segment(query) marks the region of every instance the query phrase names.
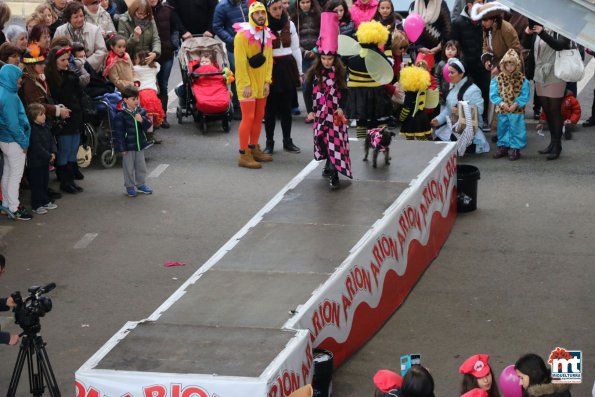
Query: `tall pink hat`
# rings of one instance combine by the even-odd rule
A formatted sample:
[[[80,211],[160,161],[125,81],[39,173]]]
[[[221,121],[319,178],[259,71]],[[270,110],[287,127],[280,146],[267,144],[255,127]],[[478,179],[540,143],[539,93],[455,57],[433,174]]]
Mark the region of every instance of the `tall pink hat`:
[[[338,49],[339,21],[338,14],[334,12],[322,12],[321,14],[320,31],[319,38],[317,42],[318,53],[322,55],[336,55]]]

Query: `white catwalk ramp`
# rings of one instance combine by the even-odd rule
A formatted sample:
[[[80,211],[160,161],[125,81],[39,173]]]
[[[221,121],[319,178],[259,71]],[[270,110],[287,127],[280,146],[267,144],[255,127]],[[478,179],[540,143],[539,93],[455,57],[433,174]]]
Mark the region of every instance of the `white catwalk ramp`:
[[[341,189],[329,192],[327,179],[321,178],[322,163],[311,162],[231,239],[145,321],[128,323],[76,372],[76,397],[260,397],[286,396],[312,379],[312,348],[319,347],[333,351],[335,367],[343,362],[375,333],[402,302],[446,241],[456,217],[456,151],[453,143],[395,141],[391,147],[392,165],[373,169],[370,162],[362,162],[363,144],[355,142],[351,146],[354,180],[341,179]]]

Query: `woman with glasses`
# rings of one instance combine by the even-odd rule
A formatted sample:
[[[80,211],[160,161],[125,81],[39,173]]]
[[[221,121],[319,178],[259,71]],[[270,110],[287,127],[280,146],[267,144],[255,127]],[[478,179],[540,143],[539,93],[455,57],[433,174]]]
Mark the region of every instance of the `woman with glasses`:
[[[118,24],[118,34],[122,36],[128,40],[127,51],[130,54],[135,54],[142,49],[148,50],[149,54],[145,61],[148,65],[161,55],[161,42],[150,4],[145,0],[134,0],[128,8],[128,11],[120,16]]]
[[[63,16],[67,21],[67,23],[57,28],[54,36],[65,36],[73,42],[77,42],[83,44],[87,58],[87,63],[98,73],[103,69],[104,63],[108,52],[103,37],[99,28],[91,23],[85,21],[84,8],[83,4],[78,2],[70,2],[64,9]]]
[[[116,31],[110,15],[107,11],[100,6],[100,0],[83,0],[84,10],[86,21],[98,27],[104,39],[112,32]]]

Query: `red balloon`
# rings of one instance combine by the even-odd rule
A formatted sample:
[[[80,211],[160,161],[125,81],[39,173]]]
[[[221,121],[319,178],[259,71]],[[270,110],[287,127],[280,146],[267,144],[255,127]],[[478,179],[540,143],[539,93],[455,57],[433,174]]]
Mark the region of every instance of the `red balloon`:
[[[498,379],[498,383],[500,390],[505,397],[522,397],[522,387],[521,389],[519,378],[516,372],[514,365],[509,365],[503,370]]]
[[[409,40],[413,43],[415,43],[421,35],[423,31],[424,27],[424,23],[423,19],[420,15],[415,13],[410,13],[404,21],[404,30]]]

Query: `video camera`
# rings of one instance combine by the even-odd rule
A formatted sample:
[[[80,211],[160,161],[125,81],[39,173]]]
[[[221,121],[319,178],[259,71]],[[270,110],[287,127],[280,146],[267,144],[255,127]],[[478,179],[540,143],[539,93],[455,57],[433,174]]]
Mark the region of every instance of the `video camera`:
[[[29,296],[23,300],[20,291],[16,291],[11,295],[16,305],[14,309],[15,317],[15,323],[21,326],[25,334],[37,334],[42,329],[38,318],[45,316],[52,308],[52,303],[51,299],[43,295],[51,291],[56,287],[56,283],[50,283],[43,287],[33,286],[28,289]]]

